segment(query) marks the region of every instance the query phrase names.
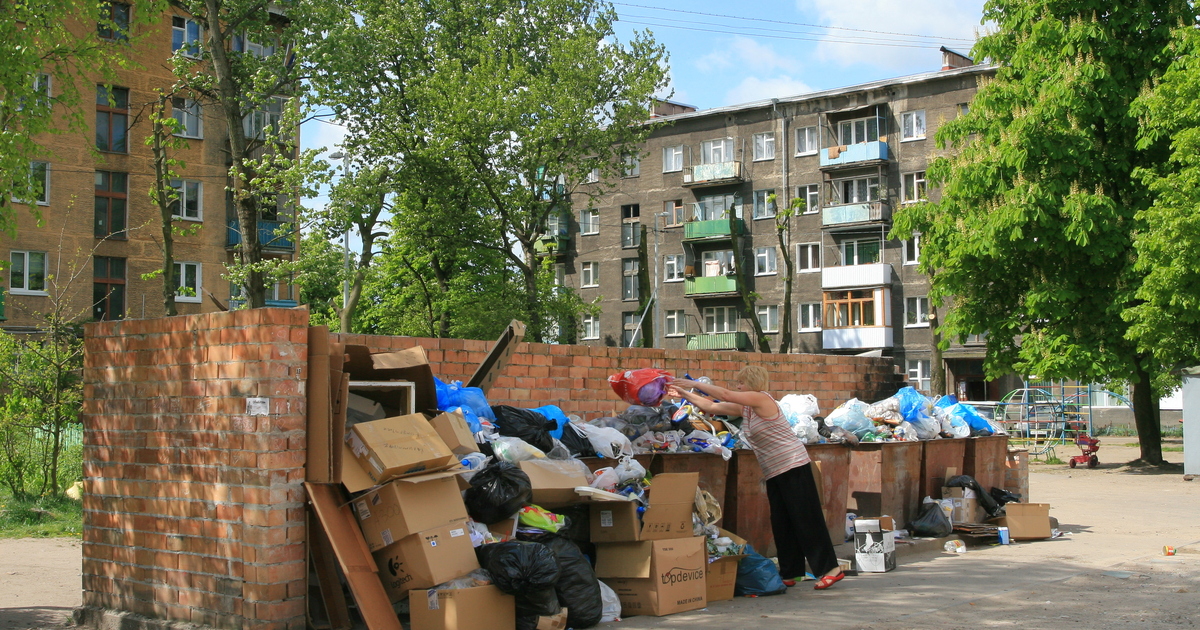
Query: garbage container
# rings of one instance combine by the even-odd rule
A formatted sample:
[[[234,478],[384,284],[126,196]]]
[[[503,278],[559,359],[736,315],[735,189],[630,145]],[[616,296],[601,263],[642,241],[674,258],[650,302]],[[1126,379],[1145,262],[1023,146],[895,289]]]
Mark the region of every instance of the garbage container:
[[[861,516],[891,516],[899,523],[907,523],[916,516],[919,503],[922,497],[918,495],[920,485],[922,454],[922,442],[879,442],[875,443],[861,443],[851,448],[849,475],[847,509]]]
[[[977,480],[980,485],[986,492],[995,487],[1004,488],[1006,461],[1008,439],[1005,435],[994,436],[970,438],[965,439],[966,445],[963,462],[962,474],[970,475]]]
[[[918,502],[926,496],[938,499],[942,498],[940,488],[944,485],[946,468],[953,467],[959,474],[963,474],[965,453],[970,438],[959,438],[957,439],[938,439],[919,442],[923,448],[920,473],[920,482],[918,488]]]

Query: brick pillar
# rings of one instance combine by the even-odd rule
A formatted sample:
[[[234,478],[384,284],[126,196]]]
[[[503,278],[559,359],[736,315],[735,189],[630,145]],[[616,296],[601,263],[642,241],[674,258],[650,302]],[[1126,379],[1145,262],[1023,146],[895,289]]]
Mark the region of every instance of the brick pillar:
[[[306,450],[305,393],[308,312],[300,309],[258,309],[167,318],[93,323],[85,326],[84,475],[83,607],[76,619],[95,626],[112,626],[114,615],[125,628],[132,613],[147,628],[174,620],[227,629],[304,630],[307,567],[303,480]],[[250,416],[250,398],[267,398],[267,407]]]

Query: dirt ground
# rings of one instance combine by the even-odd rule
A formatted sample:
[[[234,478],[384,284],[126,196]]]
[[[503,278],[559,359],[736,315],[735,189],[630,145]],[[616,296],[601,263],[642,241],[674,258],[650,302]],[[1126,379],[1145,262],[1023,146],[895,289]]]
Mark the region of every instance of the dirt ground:
[[[1137,458],[1138,450],[1124,447],[1132,438],[1104,438],[1099,455],[1102,465],[1094,470],[1035,464],[1031,471],[1031,500],[1049,503],[1065,535],[1058,539],[1001,546],[973,547],[962,555],[939,553],[904,558],[896,571],[848,578],[828,591],[816,592],[803,583],[782,596],[714,603],[704,610],[661,618],[633,617],[601,627],[618,629],[665,628],[712,629],[743,628],[800,628],[816,625],[828,628],[939,629],[979,627],[1064,628],[1195,628],[1200,619],[1200,480],[1186,482],[1180,470],[1139,469],[1119,464]],[[55,627],[80,601],[80,544],[75,540],[0,540],[0,630]],[[1178,548],[1176,557],[1162,556],[1164,544]],[[1182,461],[1180,453],[1166,453],[1168,461]],[[1059,448],[1058,457],[1065,458],[1071,451]]]

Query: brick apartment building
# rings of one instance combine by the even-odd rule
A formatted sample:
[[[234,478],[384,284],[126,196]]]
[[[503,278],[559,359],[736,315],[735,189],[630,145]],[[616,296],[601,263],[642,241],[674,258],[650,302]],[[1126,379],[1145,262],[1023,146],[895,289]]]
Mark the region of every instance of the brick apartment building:
[[[641,345],[670,348],[750,350],[756,348],[750,317],[757,317],[776,352],[784,317],[792,320],[793,352],[855,354],[875,351],[890,357],[923,389],[929,390],[931,351],[927,278],[917,270],[921,237],[889,240],[892,213],[903,204],[926,198],[925,168],[938,153],[933,138],[938,126],[964,112],[989,68],[943,48],[943,70],[808,94],[700,111],[675,103],[660,104],[657,121],[668,123],[654,130],[637,159],[630,157],[615,190],[550,226],[542,253],[560,256],[560,277],[587,301],[599,300],[601,315],[583,317],[580,343],[595,345]],[[948,391],[970,400],[995,399],[1009,388],[984,381],[982,339],[971,339],[944,352]],[[805,212],[792,218],[789,248],[794,261],[792,308],[783,312],[785,267],[776,232],[775,209],[798,197],[808,203]],[[746,312],[742,290],[758,295],[755,312]]]
[[[156,88],[167,88],[174,83],[169,61],[173,54],[185,54],[201,40],[200,28],[187,14],[172,4],[152,26],[134,26],[133,45],[111,29],[87,25],[105,45],[125,45],[138,70],[119,70],[110,92],[93,77],[41,76],[37,79],[52,98],[61,82],[78,81],[84,111],[90,127],[83,133],[46,134],[41,140],[44,152],[30,168],[44,186],[35,208],[16,203],[17,231],[15,239],[0,234],[0,255],[7,264],[0,287],[0,327],[13,331],[35,331],[41,322],[37,315],[52,308],[53,296],[61,296],[60,305],[68,319],[95,320],[162,316],[162,276],[142,277],[162,268],[161,218],[149,195],[154,180],[151,149],[144,142],[150,131],[149,115]],[[227,304],[231,297],[231,285],[223,276],[241,237],[226,192],[229,163],[225,123],[217,106],[202,106],[189,98],[172,99],[174,117],[181,121],[188,148],[174,154],[185,163],[175,186],[181,191],[176,214],[186,233],[175,238],[173,279],[179,287],[175,308],[182,315],[217,310],[208,293]],[[263,211],[259,229],[265,257],[294,257],[296,238],[285,235],[290,202],[279,201],[278,207]],[[270,305],[295,306],[292,284],[280,283],[268,289]],[[245,121],[249,132],[260,133],[263,126],[279,120],[281,110],[258,112]],[[250,54],[271,54],[271,48],[244,39],[237,42]],[[113,2],[113,19],[129,24],[130,6]]]

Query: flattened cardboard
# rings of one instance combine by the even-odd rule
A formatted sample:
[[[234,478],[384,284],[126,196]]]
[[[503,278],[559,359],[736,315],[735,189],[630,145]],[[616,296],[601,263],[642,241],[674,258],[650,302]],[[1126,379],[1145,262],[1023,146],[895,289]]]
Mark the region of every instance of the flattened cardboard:
[[[523,340],[526,330],[526,325],[518,320],[512,320],[467,383],[467,387],[479,387],[486,394],[497,377],[507,363],[519,343]]]
[[[329,363],[329,339],[327,327],[322,326],[310,326],[308,330],[308,340],[309,344],[307,382],[307,429],[308,442],[306,462],[306,481],[325,482],[335,481],[334,476],[332,452],[338,445],[331,438],[331,401]]]
[[[652,477],[649,493],[649,503],[639,521],[636,503],[596,502],[591,505],[590,516],[591,541],[596,543],[659,540],[692,536],[692,514],[699,473],[686,473],[664,473]]]
[[[435,591],[412,592],[410,596],[410,618],[412,630],[515,630],[515,600],[513,596],[502,593],[497,587],[489,585],[470,588]]]
[[[535,630],[565,630],[567,626],[568,608],[562,608],[558,614],[551,616],[545,616],[539,617]]]
[[[459,411],[441,413],[433,417],[429,422],[453,453],[461,455],[479,451],[478,446],[464,416]]]
[[[704,539],[699,537],[641,542],[601,544],[597,546],[596,574],[616,592],[621,602],[623,616],[646,615],[662,616],[706,607],[706,580],[707,556]]]
[[[1010,538],[1014,540],[1027,540],[1048,539],[1051,535],[1051,527],[1049,513],[1050,504],[1044,503],[1008,503],[1004,505],[1006,517],[990,519],[986,522],[1009,528]]]
[[[351,503],[370,550],[374,551],[384,548],[409,535],[467,518],[467,512],[460,492],[457,478],[463,471],[449,471],[424,475],[420,475],[394,480],[355,499]]]
[[[415,589],[426,589],[464,575],[479,568],[474,549],[471,543],[466,520],[459,521],[407,536],[394,544],[377,551],[373,554],[383,586],[392,602],[400,601],[408,591]]]
[[[532,486],[532,503],[542,507],[551,507],[587,501],[574,492],[574,488],[588,485],[588,480],[582,466],[575,460],[560,460],[538,459],[519,462],[520,469],[528,475]]]
[[[415,389],[415,408],[417,412],[437,413],[436,387],[433,378],[433,374],[424,349],[419,346],[395,352],[380,353],[372,354],[367,346],[355,345],[346,345],[348,359],[344,370],[356,381],[373,381],[402,380],[414,383]],[[358,392],[395,409],[399,409],[399,401],[379,400],[373,392]]]
[[[980,523],[986,516],[979,506],[974,491],[966,488],[956,487],[942,487],[942,498],[951,502],[953,507],[950,516],[952,523]]]
[[[445,444],[423,414],[404,415],[355,425],[347,436],[347,440],[356,459],[375,483],[381,483],[406,476],[445,469],[458,464],[458,459]]]

